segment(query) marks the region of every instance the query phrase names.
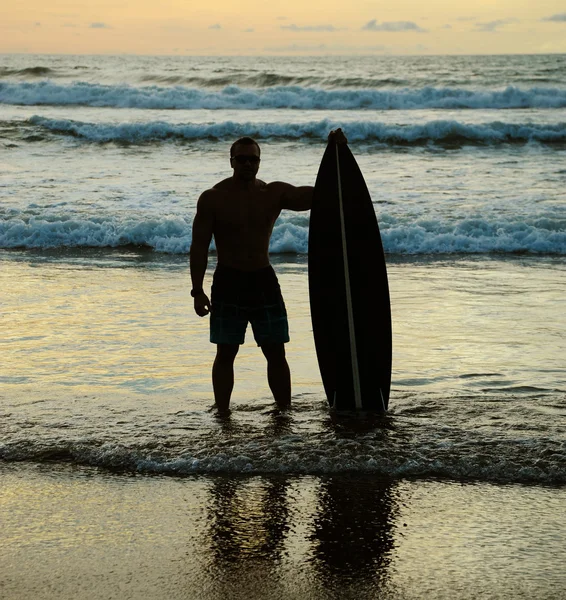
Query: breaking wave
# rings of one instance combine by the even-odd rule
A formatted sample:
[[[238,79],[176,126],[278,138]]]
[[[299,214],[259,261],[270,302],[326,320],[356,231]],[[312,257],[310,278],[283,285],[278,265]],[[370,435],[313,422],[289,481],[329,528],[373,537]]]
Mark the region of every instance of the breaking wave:
[[[37,82],[0,82],[0,103],[20,105],[75,105],[101,107],[154,109],[259,109],[344,110],[368,109],[379,110],[444,109],[491,109],[566,108],[566,89],[561,88],[541,87],[522,88],[510,86],[502,90],[473,90],[462,88],[435,87],[391,89],[325,89],[321,87],[294,85],[274,85],[265,80],[265,87],[242,87],[235,85],[228,85],[218,90],[181,86],[153,86],[108,85],[80,82],[63,85],[44,80]]]
[[[72,136],[88,142],[138,144],[166,141],[185,141],[190,140],[235,138],[246,135],[262,139],[273,138],[326,140],[329,130],[339,126],[345,127],[350,141],[360,141],[375,142],[390,145],[420,145],[429,143],[457,145],[474,144],[495,144],[537,142],[547,144],[566,144],[566,122],[555,124],[539,124],[495,122],[480,124],[468,124],[450,120],[431,121],[422,125],[399,125],[368,121],[357,121],[340,124],[326,119],[301,123],[245,122],[228,121],[217,123],[188,123],[174,124],[160,121],[116,124],[83,122],[65,119],[54,119],[34,116],[27,122],[45,132]]]
[[[381,217],[380,228],[385,251],[390,254],[411,255],[445,254],[522,253],[566,255],[566,220],[556,217],[544,216],[512,220],[483,218],[470,218],[455,222],[436,220],[402,222],[386,216]],[[191,240],[192,216],[171,216],[139,218],[70,216],[51,213],[31,215],[13,210],[0,216],[0,248],[8,249],[23,248],[113,248],[131,246],[143,247],[169,254],[185,254],[189,251]],[[274,254],[306,254],[308,250],[308,215],[287,217],[283,215],[277,222],[271,239],[270,252]]]

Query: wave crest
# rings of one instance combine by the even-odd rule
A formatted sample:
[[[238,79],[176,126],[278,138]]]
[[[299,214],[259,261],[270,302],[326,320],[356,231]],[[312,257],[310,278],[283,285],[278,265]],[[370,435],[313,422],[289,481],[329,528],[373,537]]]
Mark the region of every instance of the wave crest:
[[[456,480],[551,484],[562,484],[566,482],[563,450],[558,443],[547,440],[533,441],[529,448],[519,440],[500,440],[496,445],[470,439],[454,441],[428,439],[426,444],[416,450],[409,446],[404,449],[376,440],[326,440],[321,444],[307,436],[294,435],[261,443],[242,441],[219,445],[212,443],[203,445],[186,440],[183,448],[169,443],[170,448],[159,447],[158,440],[150,440],[147,444],[139,443],[102,442],[97,439],[78,441],[59,439],[48,440],[22,439],[16,441],[0,443],[0,461],[67,462],[73,464],[94,466],[115,471],[163,475],[228,474],[293,474],[316,475],[364,474],[397,478],[420,478],[441,477]]]
[[[469,124],[448,120],[432,121],[423,125],[397,125],[368,121],[360,121],[341,124],[326,120],[297,123],[260,123],[227,121],[220,123],[195,123],[173,124],[159,121],[140,123],[124,123],[116,124],[83,122],[64,119],[53,119],[35,116],[29,119],[29,123],[51,133],[76,137],[88,142],[138,144],[172,140],[181,141],[200,139],[214,139],[237,138],[245,135],[261,139],[274,138],[325,140],[330,130],[340,126],[346,128],[348,137],[351,141],[377,142],[388,145],[420,145],[429,143],[450,145],[520,143],[533,142],[548,144],[566,144],[566,123],[550,124],[537,124],[496,122],[480,124]]]
[[[175,86],[154,86],[106,85],[83,82],[61,85],[46,80],[39,82],[0,82],[0,103],[20,105],[77,105],[101,107],[155,109],[239,109],[253,110],[262,109],[343,110],[371,109],[376,110],[450,109],[471,109],[566,108],[566,89],[539,87],[524,89],[513,86],[495,91],[429,87],[418,89],[327,89],[297,85],[271,85],[266,79],[264,87],[257,88],[243,87],[231,84],[217,91],[195,87]]]
[[[440,220],[404,222],[383,215],[380,224],[383,242],[386,253],[406,255],[499,253],[566,254],[566,220],[549,216],[534,217],[521,220],[491,220],[487,218],[470,218],[452,223]],[[132,246],[145,247],[160,252],[172,254],[187,254],[190,248],[192,216],[166,216],[158,218],[125,219],[121,217],[94,218],[80,218],[54,214],[30,216],[23,214],[7,214],[0,218],[0,248],[68,248],[87,247],[98,248]],[[308,216],[279,217],[273,232],[270,248],[271,254],[306,254],[308,250]]]

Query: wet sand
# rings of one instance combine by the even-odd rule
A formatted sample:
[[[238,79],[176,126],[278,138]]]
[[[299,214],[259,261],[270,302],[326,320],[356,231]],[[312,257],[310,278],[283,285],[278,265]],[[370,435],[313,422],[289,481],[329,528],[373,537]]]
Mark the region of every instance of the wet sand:
[[[389,598],[393,600],[420,598],[517,598],[558,599],[564,597],[566,553],[562,539],[565,490],[560,488],[423,481],[392,481],[368,477],[199,476],[186,478],[114,474],[98,470],[61,465],[20,464],[1,465],[0,514],[3,542],[0,548],[0,596],[7,600],[78,599],[247,599]]]

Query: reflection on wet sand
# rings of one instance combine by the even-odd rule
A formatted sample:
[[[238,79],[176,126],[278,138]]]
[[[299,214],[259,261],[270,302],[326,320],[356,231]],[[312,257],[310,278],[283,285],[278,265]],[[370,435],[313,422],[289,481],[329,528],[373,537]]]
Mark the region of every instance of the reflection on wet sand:
[[[284,544],[288,529],[289,510],[286,496],[287,480],[283,478],[230,478],[220,478],[212,485],[209,518],[209,543],[212,553],[212,584],[218,598],[269,598],[281,597],[278,581],[278,571],[285,548]]]
[[[325,478],[321,483],[319,494],[319,505],[314,521],[314,530],[311,536],[312,548],[312,560],[316,572],[329,596],[338,598],[355,597],[359,598],[376,597],[388,587],[389,571],[394,548],[393,529],[395,506],[390,482],[368,478],[340,476]]]
[[[389,570],[395,545],[393,534],[395,515],[397,511],[392,482],[358,475],[350,476],[303,477],[299,486],[296,478],[273,475],[268,476],[216,478],[209,489],[210,500],[207,518],[208,525],[203,546],[209,549],[209,593],[211,598],[248,598],[278,599],[294,597],[313,598],[365,598],[391,591]],[[269,433],[274,436],[283,435],[288,431],[289,417],[274,414]],[[224,427],[230,430],[230,416],[225,419]],[[343,432],[348,435],[349,427]]]

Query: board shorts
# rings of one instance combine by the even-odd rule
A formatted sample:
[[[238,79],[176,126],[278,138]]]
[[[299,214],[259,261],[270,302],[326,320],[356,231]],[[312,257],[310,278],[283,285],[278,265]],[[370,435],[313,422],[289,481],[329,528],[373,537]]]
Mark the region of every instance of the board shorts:
[[[243,344],[248,321],[251,325],[257,346],[289,342],[289,334],[287,314],[276,274],[271,266],[249,272],[218,265],[214,274],[211,295],[210,342],[217,344]]]

